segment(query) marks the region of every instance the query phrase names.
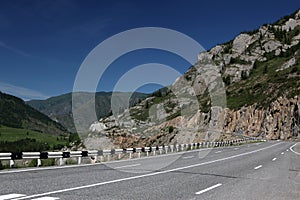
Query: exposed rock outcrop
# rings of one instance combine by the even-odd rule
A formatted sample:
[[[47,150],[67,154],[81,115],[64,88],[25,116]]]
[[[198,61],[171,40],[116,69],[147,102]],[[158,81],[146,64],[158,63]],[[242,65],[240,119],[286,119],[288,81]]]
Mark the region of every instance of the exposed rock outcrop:
[[[236,133],[251,136],[262,136],[268,139],[289,139],[293,137],[298,137],[300,129],[300,114],[299,109],[300,103],[300,99],[297,95],[296,97],[289,99],[280,97],[274,102],[266,109],[258,108],[254,105],[248,107],[244,107],[239,110],[234,111],[232,110],[226,109],[226,117],[224,129],[224,132],[229,133]]]

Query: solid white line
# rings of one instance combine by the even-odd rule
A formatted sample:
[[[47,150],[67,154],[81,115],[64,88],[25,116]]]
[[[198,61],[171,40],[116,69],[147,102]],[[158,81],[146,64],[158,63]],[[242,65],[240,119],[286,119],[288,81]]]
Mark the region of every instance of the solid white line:
[[[118,169],[131,167],[138,166],[142,164],[134,164],[132,165],[127,165],[118,167],[114,167],[114,169]]]
[[[221,153],[223,151],[218,151],[214,153],[218,154],[216,153]]]
[[[110,184],[115,183],[137,179],[147,177],[168,173],[181,170],[186,169],[197,167],[210,164],[227,160],[232,159],[243,156],[255,153],[271,148],[280,144],[282,143],[277,143],[270,146],[259,149],[244,153],[235,155],[233,156],[222,158],[215,160],[205,162],[187,166],[172,169],[168,170],[162,171],[146,174],[135,176],[120,179],[110,180],[112,181],[101,182],[93,184],[81,186],[53,191],[33,195],[16,199],[15,200],[29,199],[32,198],[46,196],[54,194],[62,193],[70,191],[78,190],[83,189]]]
[[[8,195],[4,195],[0,196],[0,200],[7,200],[16,198],[21,197],[23,197],[27,195],[19,194],[6,194]]]
[[[294,147],[298,144],[300,144],[300,142],[297,143],[293,145],[289,148],[292,152],[298,155],[300,155],[300,153],[293,150]]]
[[[277,158],[273,158],[272,161],[278,160],[277,159]]]
[[[254,168],[256,170],[262,167],[262,165],[260,165]]]
[[[200,191],[195,193],[197,195],[202,194],[209,191],[221,186],[223,185],[219,183],[220,184],[217,184],[215,185]]]
[[[185,156],[187,157],[183,157],[183,159],[189,159],[195,157],[193,156]]]

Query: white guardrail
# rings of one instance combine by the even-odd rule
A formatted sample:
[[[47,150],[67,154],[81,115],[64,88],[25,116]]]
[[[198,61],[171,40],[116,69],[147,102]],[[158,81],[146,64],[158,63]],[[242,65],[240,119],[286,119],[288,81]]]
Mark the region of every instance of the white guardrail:
[[[205,142],[185,144],[178,144],[166,146],[162,146],[142,147],[121,149],[103,150],[72,151],[68,152],[37,152],[5,153],[0,153],[0,161],[9,161],[10,168],[13,168],[16,160],[37,160],[37,167],[42,166],[42,160],[49,159],[55,159],[58,165],[64,165],[66,159],[77,159],[77,164],[81,164],[83,158],[88,158],[90,163],[94,163],[98,161],[102,162],[111,160],[112,155],[116,159],[122,159],[122,155],[126,158],[132,159],[135,155],[136,158],[141,158],[142,155],[147,156],[152,156],[171,153],[175,152],[179,152],[197,149],[202,148],[207,148],[222,147],[242,144],[251,141],[262,141],[264,140],[253,138],[245,138],[247,139],[234,140],[222,142]]]

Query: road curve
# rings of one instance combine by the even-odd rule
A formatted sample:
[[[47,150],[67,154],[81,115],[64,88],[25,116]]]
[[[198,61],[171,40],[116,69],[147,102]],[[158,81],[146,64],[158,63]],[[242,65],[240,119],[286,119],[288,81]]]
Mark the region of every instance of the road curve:
[[[87,199],[91,200],[108,199],[249,199],[296,199],[300,199],[300,156],[289,149],[294,143],[275,141],[240,146],[209,149],[201,149],[178,154],[172,154],[140,159],[134,159],[108,163],[75,167],[63,167],[27,170],[13,170],[0,172],[0,200],[9,199],[19,200],[23,199],[38,200],[53,200],[57,199],[68,200]],[[175,161],[170,163],[170,159]],[[167,163],[169,165],[161,165]]]

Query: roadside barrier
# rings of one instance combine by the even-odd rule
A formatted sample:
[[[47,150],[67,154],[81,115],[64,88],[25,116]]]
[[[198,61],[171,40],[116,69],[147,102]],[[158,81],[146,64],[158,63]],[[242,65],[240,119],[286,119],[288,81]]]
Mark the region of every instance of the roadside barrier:
[[[42,160],[49,159],[55,159],[60,166],[64,164],[64,159],[77,159],[77,163],[78,165],[82,164],[82,158],[89,158],[92,164],[97,162],[100,156],[100,162],[109,161],[114,154],[117,159],[121,159],[123,155],[128,156],[131,160],[136,154],[136,158],[141,158],[143,154],[148,157],[152,152],[152,156],[160,155],[164,154],[187,151],[202,148],[211,148],[224,147],[229,146],[238,145],[250,142],[262,142],[266,140],[254,138],[244,138],[246,139],[232,140],[228,141],[210,142],[205,142],[185,144],[177,144],[166,146],[160,146],[142,147],[121,149],[101,150],[72,151],[68,152],[32,152],[10,153],[11,152],[4,153],[0,153],[0,161],[9,161],[10,168],[14,168],[15,160],[37,160],[37,167],[40,167],[42,164]]]

